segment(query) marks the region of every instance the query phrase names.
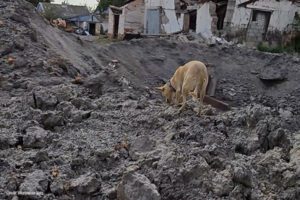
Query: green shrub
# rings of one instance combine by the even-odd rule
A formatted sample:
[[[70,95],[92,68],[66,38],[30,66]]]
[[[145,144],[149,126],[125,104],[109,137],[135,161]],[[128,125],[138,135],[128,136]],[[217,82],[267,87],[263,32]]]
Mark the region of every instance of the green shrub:
[[[274,47],[270,47],[261,43],[257,46],[257,48],[258,50],[264,52],[276,53],[280,53],[284,52],[284,48],[281,46]]]
[[[105,11],[110,5],[119,6],[117,7],[122,6],[126,3],[126,0],[101,0],[98,6],[98,8],[101,13]]]

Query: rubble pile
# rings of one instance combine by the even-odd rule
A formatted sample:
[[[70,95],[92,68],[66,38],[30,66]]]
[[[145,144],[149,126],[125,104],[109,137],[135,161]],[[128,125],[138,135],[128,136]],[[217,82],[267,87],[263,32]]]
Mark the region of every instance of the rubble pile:
[[[10,1],[0,1],[0,103],[1,107],[0,118],[0,199],[55,199],[120,199],[125,200],[152,199],[299,199],[300,195],[300,139],[299,135],[300,93],[298,82],[300,70],[299,60],[290,55],[281,55],[263,54],[250,49],[226,46],[221,44],[216,46],[163,39],[141,39],[121,42],[101,47],[84,42],[45,23],[30,4],[22,0]],[[216,98],[230,103],[232,110],[223,112],[206,105],[202,116],[196,116],[193,110],[193,103],[189,101],[189,107],[181,114],[177,114],[177,108],[168,105],[154,88],[170,77],[177,67],[192,59],[198,59],[210,64],[209,72],[218,78]],[[285,79],[279,83],[269,79],[266,84],[260,78],[260,74],[265,74],[264,67],[269,69],[274,61],[281,64],[280,69]],[[109,62],[117,59],[113,66]],[[38,29],[40,24],[45,29]]]

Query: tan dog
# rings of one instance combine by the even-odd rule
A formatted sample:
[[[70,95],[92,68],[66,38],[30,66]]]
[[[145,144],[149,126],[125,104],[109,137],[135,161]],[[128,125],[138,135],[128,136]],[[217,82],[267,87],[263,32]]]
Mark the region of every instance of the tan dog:
[[[205,64],[199,61],[190,61],[184,65],[179,67],[175,72],[173,76],[168,83],[163,86],[156,88],[161,90],[162,94],[165,98],[167,103],[173,103],[174,97],[178,106],[182,101],[182,105],[179,111],[181,112],[185,108],[188,95],[191,95],[196,102],[196,99],[199,103],[199,109],[198,114],[200,114],[201,109],[206,90],[208,83],[208,73]]]

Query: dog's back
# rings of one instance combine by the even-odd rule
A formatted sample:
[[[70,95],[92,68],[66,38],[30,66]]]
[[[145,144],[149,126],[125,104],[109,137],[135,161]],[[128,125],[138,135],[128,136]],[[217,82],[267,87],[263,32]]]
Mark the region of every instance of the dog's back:
[[[205,64],[199,61],[191,61],[185,65],[186,71],[185,76],[184,74],[184,79],[183,83],[182,88],[185,89],[190,92],[192,91],[191,95],[196,98],[200,98],[201,92],[202,91],[206,91],[206,89],[208,82],[208,73]]]
[[[179,67],[176,71],[174,75],[171,80],[172,85],[177,89],[181,90],[185,89],[189,91],[189,92],[194,91],[196,85],[198,89],[201,89],[202,85],[205,85],[205,81],[209,82],[208,81],[208,73],[205,64],[199,61],[190,61],[184,65]]]
[[[199,61],[190,61],[184,65],[177,68],[174,74],[169,83],[167,83],[163,86],[156,88],[162,91],[162,94],[166,97],[166,101],[169,102],[173,101],[173,94],[175,93],[176,104],[179,105],[180,102],[182,102],[182,107],[181,105],[180,112],[185,106],[188,95],[192,95],[193,99],[199,101],[199,107],[203,102],[203,101],[208,83],[208,73],[205,64]],[[200,106],[199,111],[200,113]]]
[[[178,71],[178,75],[173,78],[177,78],[176,83],[177,81],[176,85],[179,86],[180,85],[183,102],[182,106],[180,110],[182,110],[185,106],[187,98],[190,94],[192,96],[194,100],[198,100],[199,102],[199,114],[200,112],[200,108],[203,103],[203,101],[208,83],[208,73],[205,64],[199,61],[190,61],[183,66],[179,68],[176,72]]]

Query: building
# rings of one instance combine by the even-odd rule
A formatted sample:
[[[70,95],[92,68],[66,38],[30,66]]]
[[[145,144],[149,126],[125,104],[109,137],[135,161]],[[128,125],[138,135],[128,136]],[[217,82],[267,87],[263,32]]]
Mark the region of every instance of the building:
[[[297,19],[297,15],[300,14],[300,0],[229,0],[228,3],[226,17],[224,21],[226,28],[228,39],[240,41],[247,41],[248,44],[256,45],[261,42],[266,41],[271,45],[279,45],[290,42],[285,40],[289,37],[291,41],[291,35],[295,34],[295,31],[299,32],[295,26]]]
[[[300,0],[204,0],[134,0],[121,7],[110,6],[109,13],[108,33],[111,38],[123,38],[129,34],[161,35],[181,32],[195,32],[205,38],[210,38],[214,36],[224,36],[229,40],[240,42],[247,41],[248,44],[256,45],[261,42],[266,41],[272,44],[277,45],[281,43],[288,43],[287,38],[292,38],[299,33],[298,28],[294,24],[300,24],[297,20],[297,13],[300,13]]]
[[[40,2],[37,6],[37,11],[49,19],[55,19],[60,18],[66,21],[68,26],[76,26],[88,31],[91,35],[96,35],[100,34],[100,22],[98,18],[93,14],[90,13],[86,6],[69,5],[65,4],[58,4],[46,3]]]
[[[109,20],[108,33],[111,38],[117,38],[121,39],[128,35],[137,35],[142,34],[153,35],[170,34],[175,33],[181,31],[181,28],[176,16],[174,0],[136,0],[132,1],[121,7],[110,6],[109,11]]]

